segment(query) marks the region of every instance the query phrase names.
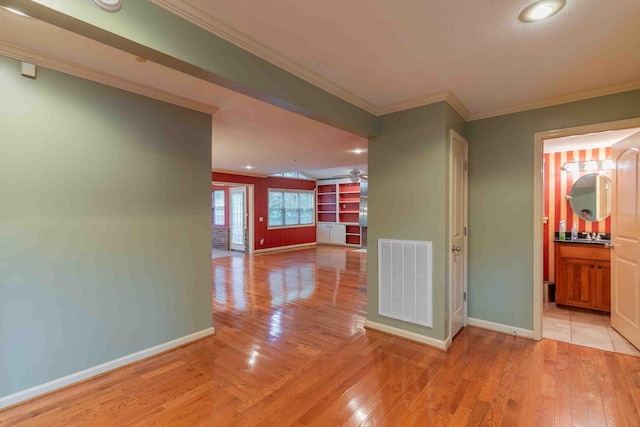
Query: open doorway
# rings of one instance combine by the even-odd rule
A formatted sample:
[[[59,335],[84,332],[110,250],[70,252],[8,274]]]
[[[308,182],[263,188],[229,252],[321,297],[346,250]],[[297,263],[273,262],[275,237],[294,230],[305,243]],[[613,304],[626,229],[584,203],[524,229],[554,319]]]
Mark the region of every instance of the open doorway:
[[[228,256],[232,256],[244,253],[253,253],[254,249],[253,228],[254,195],[253,185],[215,182],[212,183],[212,259]]]
[[[547,338],[600,349],[639,356],[640,352],[611,326],[611,272],[610,263],[611,251],[612,207],[611,198],[613,168],[612,145],[640,131],[637,120],[555,131],[536,136],[536,148],[540,150],[541,164],[540,185],[535,187],[543,220],[542,228],[534,238],[534,252],[539,258],[537,273],[540,281],[533,282],[540,292],[534,291],[534,337]]]

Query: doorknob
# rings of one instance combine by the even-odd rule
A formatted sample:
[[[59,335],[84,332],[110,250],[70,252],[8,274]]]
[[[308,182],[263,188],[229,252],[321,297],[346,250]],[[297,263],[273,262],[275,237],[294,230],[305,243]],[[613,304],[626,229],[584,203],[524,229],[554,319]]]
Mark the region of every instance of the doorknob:
[[[454,246],[456,245],[452,246],[452,252],[459,252],[461,251],[461,247],[459,246]]]
[[[614,249],[614,245],[615,247],[614,243],[605,243],[605,248]]]

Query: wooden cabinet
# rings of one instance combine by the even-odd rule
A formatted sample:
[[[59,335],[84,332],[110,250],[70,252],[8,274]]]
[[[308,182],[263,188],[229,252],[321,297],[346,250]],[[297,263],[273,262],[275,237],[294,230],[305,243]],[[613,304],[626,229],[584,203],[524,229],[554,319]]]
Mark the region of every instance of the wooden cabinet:
[[[610,311],[610,249],[598,244],[561,243],[555,242],[556,286],[556,303],[561,304],[607,311]]]
[[[361,228],[359,224],[360,196],[360,183],[337,181],[325,181],[317,187],[317,243],[353,246],[361,247]]]

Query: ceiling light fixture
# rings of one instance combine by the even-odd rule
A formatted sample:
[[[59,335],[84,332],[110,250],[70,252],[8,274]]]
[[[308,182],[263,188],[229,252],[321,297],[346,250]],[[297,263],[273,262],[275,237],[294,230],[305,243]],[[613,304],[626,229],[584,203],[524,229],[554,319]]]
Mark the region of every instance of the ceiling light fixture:
[[[30,16],[26,14],[25,13],[13,8],[4,6],[0,6],[4,9],[16,15],[29,18]]]
[[[566,0],[542,0],[530,5],[521,12],[519,19],[523,22],[529,23],[539,21],[545,19],[554,15],[560,11],[565,6]]]
[[[249,165],[248,166],[247,164],[246,169],[253,169],[253,166]]]
[[[122,0],[90,0],[90,2],[96,6],[104,11],[112,13],[118,12],[122,6]]]
[[[564,164],[561,168],[561,170],[567,172],[576,173],[586,171],[592,172],[612,170],[614,167],[613,161],[610,159],[605,160],[601,160],[577,161],[571,161]]]
[[[353,152],[356,154],[361,154],[365,152],[365,150],[360,148],[356,148],[358,149],[354,149]]]

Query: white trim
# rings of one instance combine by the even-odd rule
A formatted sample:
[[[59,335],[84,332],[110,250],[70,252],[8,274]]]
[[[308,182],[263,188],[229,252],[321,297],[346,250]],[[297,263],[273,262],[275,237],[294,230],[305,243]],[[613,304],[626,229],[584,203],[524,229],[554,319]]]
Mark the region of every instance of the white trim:
[[[460,141],[464,146],[465,163],[468,163],[468,141],[459,134],[455,130],[451,129],[449,143],[449,187],[448,202],[449,218],[448,243],[447,248],[452,247],[453,224],[451,220],[453,203],[451,183],[453,180],[453,163],[452,148],[455,140]],[[464,237],[463,257],[464,261],[464,275],[463,292],[468,292],[468,197],[468,168],[464,169],[464,205],[463,209],[464,219],[463,218],[464,226],[467,230]],[[449,278],[447,285],[449,289],[449,336],[452,337],[452,330],[453,318],[452,314],[453,308],[452,304],[453,288],[451,285],[451,279],[453,275],[453,269],[451,253],[449,252],[448,260]],[[463,327],[467,325],[468,303],[467,299],[464,300],[464,314]]]
[[[445,351],[450,347],[450,342],[444,341],[433,338],[401,329],[368,320],[365,323],[365,329],[370,329],[382,332],[431,346],[441,350]]]
[[[452,344],[452,338],[450,335],[446,338],[445,343],[445,351],[448,351]]]
[[[247,184],[248,198],[248,222],[249,244],[249,249],[248,253],[252,255],[255,251],[255,202],[254,185]]]
[[[469,317],[467,318],[468,326],[470,326],[493,331],[502,333],[510,335],[513,335],[530,339],[534,339],[534,331],[513,326],[488,321]]]
[[[0,42],[0,55],[6,56],[17,60],[29,62],[42,67],[54,70],[88,80],[100,83],[134,93],[183,107],[213,115],[220,109],[218,107],[198,102],[160,89],[145,85],[119,77],[100,72],[76,65],[61,61],[49,56],[4,42]]]
[[[375,112],[376,115],[383,115],[397,112],[440,102],[446,102],[460,114],[464,119],[468,121],[470,116],[470,112],[462,102],[457,98],[453,92],[449,91],[449,92],[419,98],[386,105],[378,108]]]
[[[295,249],[298,249],[317,246],[317,242],[310,242],[312,243],[308,243],[289,245],[263,249],[257,249],[253,252],[258,253],[265,253],[279,251]]]
[[[212,327],[181,337],[171,341],[127,355],[122,357],[54,380],[7,396],[0,398],[0,409],[13,405],[76,383],[124,366],[156,355],[211,335],[215,333],[215,329]]]
[[[533,234],[532,238],[533,248],[533,339],[540,340],[543,336],[543,267],[543,238],[542,233],[544,220],[543,203],[543,148],[545,139],[613,130],[627,129],[640,126],[640,118],[635,118],[618,121],[607,122],[534,133],[534,150],[533,203],[534,207],[533,224]]]
[[[355,94],[335,84],[317,73],[269,48],[258,41],[235,29],[198,8],[183,0],[151,0],[151,2],[163,8],[197,26],[235,45],[280,68],[336,96],[341,99],[375,115],[379,108]]]
[[[224,23],[184,0],[150,0],[155,4],[241,48],[314,85],[372,114],[378,116],[443,101],[447,101],[466,121],[470,121],[493,117],[576,101],[633,90],[640,89],[640,80],[564,95],[474,114],[470,113],[464,105],[451,91],[444,93],[382,105],[376,105],[341,87],[304,66],[267,47],[254,39]]]
[[[608,95],[634,90],[640,89],[640,80],[629,82],[596,89],[578,92],[572,94],[554,97],[538,101],[531,102],[505,108],[493,110],[485,113],[471,114],[468,121],[471,121],[531,110],[552,106],[588,99]]]
[[[282,226],[271,226],[267,225],[267,230],[275,230],[286,229],[297,228],[314,227],[316,226],[316,222],[309,224],[284,225]]]

